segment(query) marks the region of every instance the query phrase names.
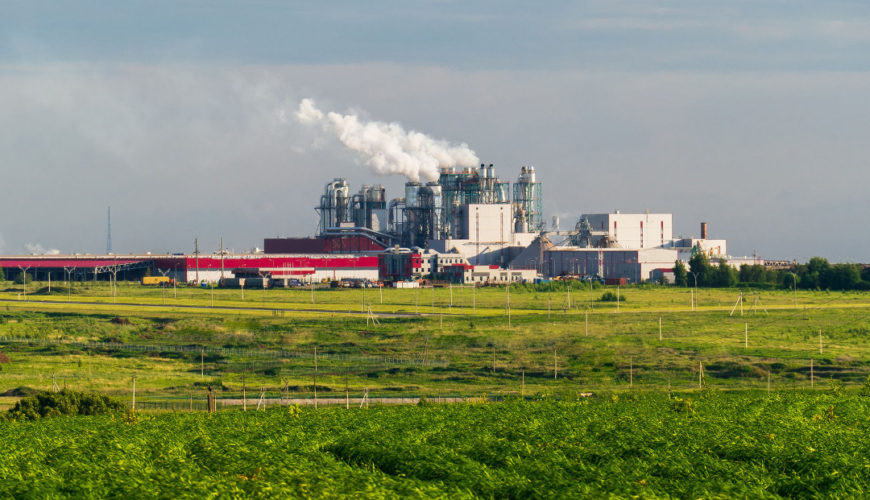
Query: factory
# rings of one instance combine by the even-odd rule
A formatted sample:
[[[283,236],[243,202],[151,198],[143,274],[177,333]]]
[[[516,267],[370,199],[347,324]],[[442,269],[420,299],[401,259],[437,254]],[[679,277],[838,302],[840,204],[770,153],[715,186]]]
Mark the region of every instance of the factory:
[[[397,245],[403,248],[427,248],[442,253],[456,252],[466,258],[471,265],[495,265],[506,268],[510,261],[532,242],[544,227],[542,210],[541,183],[537,181],[534,167],[522,167],[511,197],[510,183],[497,177],[494,165],[482,165],[478,168],[442,168],[438,180],[425,183],[410,181],[405,184],[403,197],[391,199],[387,204],[383,186],[362,186],[358,193],[352,196],[346,179],[336,179],[326,185],[316,210],[320,217],[317,238],[324,242],[350,236],[359,247],[387,249]],[[273,239],[265,247],[294,252],[309,241],[286,239],[282,242]]]
[[[279,285],[348,280],[407,282],[424,278],[469,284],[520,282],[564,276],[637,283],[668,276],[676,260],[687,261],[694,252],[703,252],[712,260],[724,258],[732,265],[764,263],[759,259],[736,259],[728,256],[725,239],[707,239],[707,224],[701,224],[700,238],[673,238],[673,215],[665,213],[593,213],[580,215],[573,229],[561,231],[557,223],[547,229],[543,212],[542,185],[533,166],[522,166],[513,184],[498,177],[493,164],[476,167],[440,167],[437,180],[425,182],[407,181],[401,197],[389,199],[383,185],[362,185],[355,194],[345,178],[336,178],[326,184],[314,211],[320,216],[315,237],[265,238],[263,249],[235,255],[221,250],[211,253],[185,254],[157,255],[33,255],[0,257],[0,265],[9,279],[27,271],[36,280],[140,279],[143,275],[168,276],[180,282],[245,286],[243,282]]]

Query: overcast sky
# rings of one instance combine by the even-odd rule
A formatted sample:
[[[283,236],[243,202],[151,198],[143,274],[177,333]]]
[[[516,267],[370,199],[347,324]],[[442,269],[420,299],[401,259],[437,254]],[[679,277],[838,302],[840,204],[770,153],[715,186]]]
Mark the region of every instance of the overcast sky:
[[[870,4],[865,1],[682,1],[426,2],[146,1],[140,2],[0,0],[0,166],[3,176],[0,252],[103,252],[106,244],[106,208],[111,205],[114,252],[192,251],[195,236],[204,251],[217,248],[222,235],[227,247],[242,250],[261,245],[265,236],[313,235],[318,221],[313,209],[327,181],[344,175],[356,191],[361,183],[384,183],[390,197],[399,196],[404,177],[378,177],[336,139],[290,119],[302,98],[313,98],[321,108],[401,125],[453,143],[466,143],[504,178],[514,181],[521,165],[535,165],[543,186],[547,219],[558,214],[563,228],[572,227],[582,212],[673,212],[676,235],[698,235],[701,220],[709,223],[710,237],[727,239],[730,254],[804,260],[817,254],[835,261],[870,262],[868,139],[870,135]]]

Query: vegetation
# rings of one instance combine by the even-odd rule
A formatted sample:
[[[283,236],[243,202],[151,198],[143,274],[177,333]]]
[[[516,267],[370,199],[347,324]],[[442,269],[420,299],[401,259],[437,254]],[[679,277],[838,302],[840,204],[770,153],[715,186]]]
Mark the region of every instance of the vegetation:
[[[559,282],[483,288],[261,290],[157,289],[122,282],[115,291],[103,283],[31,284],[25,302],[17,285],[0,292],[0,349],[6,356],[0,374],[0,403],[13,408],[0,426],[6,453],[0,456],[0,497],[110,496],[475,497],[688,497],[865,496],[868,482],[866,433],[870,424],[870,293],[748,288],[685,289],[647,284],[620,287],[620,304],[599,299],[618,290],[598,283]],[[376,398],[421,396],[419,406],[380,407]],[[213,386],[222,412],[205,414],[205,393]],[[372,408],[344,407],[346,394],[353,399],[367,394]],[[471,403],[439,404],[446,396],[461,396]],[[114,402],[68,392],[73,390],[113,397]],[[248,412],[237,411],[226,401],[246,401]],[[262,394],[269,411],[252,411]],[[118,412],[133,402],[133,378],[137,411]],[[115,412],[104,416],[69,416],[105,411]],[[308,406],[317,391],[320,408]]]
[[[769,269],[761,265],[742,264],[738,271],[726,263],[725,259],[719,259],[717,265],[712,264],[704,252],[699,251],[694,253],[690,259],[690,270],[688,274],[681,262],[675,263],[674,272],[676,286],[694,285],[695,278],[698,286],[711,287],[731,287],[737,285],[766,285],[789,289],[794,287],[806,290],[870,290],[870,268],[866,269],[857,264],[841,263],[832,265],[825,258],[813,257],[805,264],[796,264],[792,270],[778,269]]]
[[[0,409],[9,408],[28,391],[61,388],[99,392],[132,404],[132,379],[136,377],[137,401],[144,408],[173,408],[202,407],[208,382],[218,387],[218,399],[241,398],[245,386],[250,399],[265,389],[267,398],[314,398],[314,348],[318,353],[317,386],[320,397],[362,397],[424,396],[430,399],[448,396],[570,394],[579,391],[657,391],[698,387],[700,369],[707,386],[732,389],[765,387],[769,376],[772,389],[863,385],[870,368],[870,295],[860,292],[828,292],[727,288],[690,290],[652,285],[622,286],[620,304],[599,301],[602,293],[615,294],[616,288],[584,283],[555,282],[504,287],[403,290],[317,290],[301,289],[255,291],[215,290],[212,308],[211,290],[179,288],[177,297],[169,291],[122,283],[113,305],[109,287],[103,283],[74,284],[72,290],[37,285],[24,302],[13,287],[0,307],[0,348],[9,359],[0,375]],[[370,307],[379,323],[367,315]]]
[[[8,412],[8,417],[17,420],[36,420],[41,418],[65,415],[98,415],[127,411],[127,404],[99,394],[68,390],[64,389],[58,392],[43,391],[21,399]]]
[[[109,496],[132,497],[386,497],[403,496],[459,498],[486,497],[516,498],[663,497],[700,498],[743,497],[862,497],[868,495],[868,475],[870,398],[830,393],[710,393],[701,394],[608,396],[572,401],[507,401],[503,403],[326,409],[274,408],[264,412],[179,413],[154,416],[56,418],[30,423],[0,422],[5,451],[0,456],[0,494],[4,497]]]

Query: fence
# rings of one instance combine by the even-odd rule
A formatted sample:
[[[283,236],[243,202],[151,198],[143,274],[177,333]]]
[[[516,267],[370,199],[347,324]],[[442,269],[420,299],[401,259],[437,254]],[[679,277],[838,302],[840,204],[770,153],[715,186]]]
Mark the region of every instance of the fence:
[[[216,347],[193,345],[161,344],[133,344],[113,342],[85,342],[61,339],[20,337],[0,337],[0,343],[11,343],[37,345],[64,345],[79,348],[97,350],[109,350],[143,352],[169,352],[215,354],[227,357],[231,356],[245,358],[300,359],[312,358],[314,353],[294,351]],[[318,352],[317,359],[325,361],[351,362],[388,365],[408,365],[438,367],[449,367],[449,362],[445,360],[425,360],[421,359],[370,355],[331,353]]]

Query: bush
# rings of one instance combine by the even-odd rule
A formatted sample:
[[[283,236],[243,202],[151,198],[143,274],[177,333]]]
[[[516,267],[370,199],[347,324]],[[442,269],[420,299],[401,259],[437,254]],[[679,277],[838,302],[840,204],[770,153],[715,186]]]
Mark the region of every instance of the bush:
[[[31,396],[23,398],[16,403],[8,412],[10,417],[17,420],[35,420],[46,417],[65,415],[96,415],[120,412],[126,413],[128,409],[124,403],[96,393],[81,392],[64,389],[59,392],[53,392],[43,391]]]
[[[599,300],[601,302],[622,302],[627,301],[625,297],[621,295],[619,296],[611,291],[606,291]]]

